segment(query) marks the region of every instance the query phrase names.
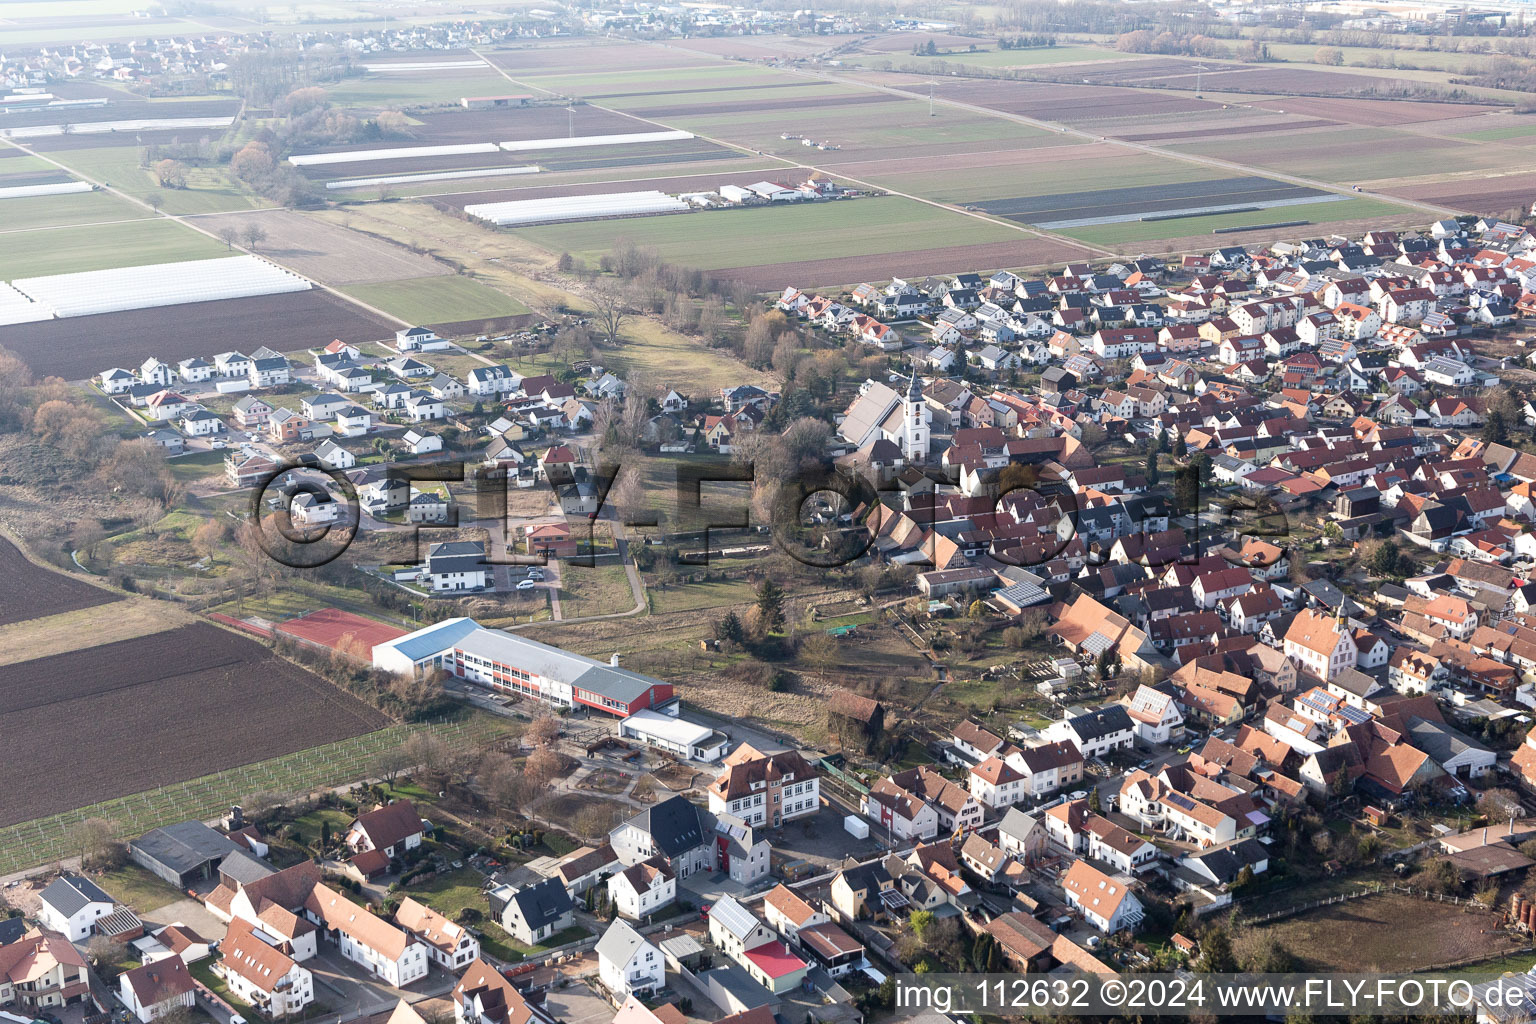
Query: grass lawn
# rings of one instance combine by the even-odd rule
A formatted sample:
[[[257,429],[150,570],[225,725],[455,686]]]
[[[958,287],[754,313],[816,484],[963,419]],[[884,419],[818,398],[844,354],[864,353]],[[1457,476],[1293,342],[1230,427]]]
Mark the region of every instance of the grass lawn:
[[[170,262],[214,258],[226,255],[224,244],[167,219],[92,227],[66,227],[0,234],[0,280],[59,274]]]
[[[563,617],[570,618],[609,614],[628,611],[636,605],[623,565],[576,566],[564,563],[561,568],[561,582],[560,595]]]
[[[135,219],[144,219],[152,216],[152,212],[126,202],[107,192],[97,190],[91,192],[8,199],[0,206],[0,221],[6,231]]]
[[[727,580],[677,584],[662,590],[650,586],[646,591],[651,610],[654,614],[706,609],[750,603],[756,599],[753,587],[745,581],[731,581]]]
[[[317,808],[294,820],[292,824],[295,830],[293,841],[302,845],[313,843],[320,838],[326,824],[330,825],[330,833],[333,838],[342,836],[350,826],[354,816],[345,811],[329,808]]]
[[[186,189],[166,189],[159,186],[150,170],[139,166],[138,146],[116,146],[96,149],[63,150],[49,155],[60,163],[81,174],[109,184],[113,187],[141,199],[153,194],[159,197],[166,213],[181,215],[245,210],[266,207],[271,204],[240,189],[221,167],[188,167]],[[205,129],[202,133],[216,138],[222,133],[216,129]]]
[[[195,451],[168,459],[166,463],[175,478],[184,482],[199,479],[218,474],[223,472],[223,465],[226,452],[217,450]]]
[[[356,298],[414,324],[441,324],[464,320],[517,315],[529,312],[528,306],[492,287],[463,276],[436,276],[424,278],[347,286],[342,290]]]
[[[1104,244],[1147,241],[1207,234],[1216,228],[1246,225],[1259,225],[1302,220],[1317,224],[1396,215],[1405,216],[1410,212],[1393,204],[1370,199],[1345,200],[1257,210],[1244,213],[1220,214],[1146,222],[1131,222],[1058,229],[1057,233],[1091,243]]]
[[[473,908],[487,915],[489,905],[481,892],[485,877],[469,867],[435,877],[425,884],[405,887],[401,892],[436,910],[452,920],[457,920],[462,909]],[[556,934],[541,944],[528,946],[518,942],[488,917],[474,926],[480,933],[481,944],[484,951],[501,960],[516,961],[528,955],[576,941],[591,934],[584,929],[576,926]]]
[[[140,914],[150,912],[183,898],[183,893],[141,867],[133,864],[127,864],[110,871],[93,877],[93,881],[117,900]]]
[[[640,246],[654,249],[663,260],[707,270],[787,262],[905,252],[919,241],[925,248],[1015,240],[1019,232],[903,198],[885,197],[830,203],[812,203],[634,218],[618,224],[610,220],[522,228],[515,233],[552,253],[569,252],[593,264],[622,236]]]
[[[248,1021],[263,1019],[252,1006],[234,996],[224,980],[212,971],[213,958],[209,958],[190,965],[189,971],[195,979],[203,984],[211,991],[227,1002]]]

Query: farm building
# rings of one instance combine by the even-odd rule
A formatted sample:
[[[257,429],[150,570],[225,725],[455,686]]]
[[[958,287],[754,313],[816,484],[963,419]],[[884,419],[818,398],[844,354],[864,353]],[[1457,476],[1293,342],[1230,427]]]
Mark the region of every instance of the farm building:
[[[477,110],[527,106],[531,96],[526,94],[471,97],[461,97],[460,104],[464,109]]]
[[[181,890],[196,882],[217,877],[217,865],[226,856],[242,848],[225,836],[199,821],[193,820],[157,828],[128,843],[129,857],[135,863]]]
[[[617,655],[607,664],[497,629],[487,629],[468,617],[445,620],[373,648],[373,666],[395,673],[418,676],[431,669],[440,669],[460,678],[503,692],[535,697],[560,707],[594,707],[623,718],[658,705],[674,697],[672,684],[620,668]]]

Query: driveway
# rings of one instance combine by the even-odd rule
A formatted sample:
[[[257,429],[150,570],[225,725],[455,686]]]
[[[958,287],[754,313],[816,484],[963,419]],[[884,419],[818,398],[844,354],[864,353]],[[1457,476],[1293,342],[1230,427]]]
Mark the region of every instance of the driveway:
[[[409,989],[398,989],[371,977],[359,966],[341,957],[334,947],[322,945],[321,951],[304,964],[313,973],[316,986],[316,1000],[345,1019],[392,1008],[400,998],[412,1001],[450,991],[455,983],[454,977],[434,965],[426,978],[413,983]]]
[[[225,937],[228,925],[211,914],[203,904],[189,898],[175,901],[154,910],[138,915],[148,924],[163,925],[182,923],[210,942],[219,941]]]
[[[546,1007],[554,1019],[566,1024],[607,1024],[614,1018],[615,1010],[605,999],[600,997],[584,984],[571,984],[562,989],[552,990],[547,996]]]

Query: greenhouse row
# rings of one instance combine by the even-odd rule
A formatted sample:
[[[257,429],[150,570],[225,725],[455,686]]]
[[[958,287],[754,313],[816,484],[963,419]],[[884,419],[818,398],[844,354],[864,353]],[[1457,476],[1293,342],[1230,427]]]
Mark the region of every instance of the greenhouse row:
[[[53,312],[51,308],[35,302],[6,283],[0,281],[0,326],[34,322],[53,318]]]
[[[60,318],[178,304],[302,291],[313,288],[309,280],[254,255],[230,257],[83,272],[13,280],[13,289],[52,310]]]
[[[691,132],[676,130],[667,131],[554,138],[501,142],[500,149],[510,152],[550,149],[596,147],[686,140],[696,137]]]
[[[473,170],[434,172],[331,181],[324,184],[327,189],[347,189],[373,186],[462,179],[538,173],[538,165],[520,165]]]
[[[354,164],[369,160],[409,160],[427,156],[463,156],[470,153],[496,153],[496,144],[492,142],[465,142],[452,146],[403,146],[393,149],[356,149],[346,153],[302,153],[288,158],[288,162],[297,167],[310,167],[320,164]]]
[[[0,187],[0,199],[15,198],[25,198],[88,192],[94,188],[90,183],[81,181],[66,181],[57,183]]]
[[[688,204],[659,190],[559,197],[464,206],[467,215],[501,226],[525,225],[563,221],[688,211]]]
[[[77,122],[60,124],[0,128],[0,135],[13,138],[41,137],[63,134],[67,130],[72,134],[88,134],[208,128],[225,128],[233,123],[233,116],[214,117],[158,118],[106,121]]]
[[[369,72],[424,71],[482,68],[487,66],[483,60],[447,60],[435,62],[408,62],[369,64],[364,65],[365,70]]]

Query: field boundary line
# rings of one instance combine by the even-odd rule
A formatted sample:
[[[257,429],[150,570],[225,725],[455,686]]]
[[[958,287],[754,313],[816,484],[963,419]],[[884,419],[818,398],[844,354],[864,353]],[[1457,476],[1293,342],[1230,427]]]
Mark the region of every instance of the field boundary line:
[[[831,169],[765,153],[730,141],[694,132],[694,136],[707,142],[748,155],[779,161],[785,169],[802,169],[847,181],[936,208],[1009,229],[1021,234],[1055,242],[1108,258],[1118,256],[1112,250],[1062,236],[1055,235],[1018,223],[1000,219],[955,205],[910,193],[894,190],[876,183],[839,173]],[[682,130],[669,123],[581,99],[586,106],[671,130]],[[496,70],[509,82],[522,88],[531,88],[558,98],[561,94],[513,77],[497,65]],[[813,75],[807,77],[837,83],[836,79]],[[731,62],[721,60],[721,66],[732,66]],[[486,59],[483,55],[472,49],[476,56]],[[650,43],[664,48],[666,44]]]
[[[368,733],[120,797],[92,805],[0,828],[0,875],[34,868],[77,854],[74,832],[86,819],[97,818],[110,822],[118,838],[137,836],[152,829],[185,820],[209,820],[250,796],[264,792],[291,793],[344,786],[368,779],[377,756],[418,732],[428,732],[458,745],[492,737],[506,731],[502,722],[483,715],[418,723],[394,723]]]
[[[226,244],[227,249],[258,256],[278,265],[308,282],[314,287],[358,308],[365,310],[389,322],[405,326],[414,326],[402,319],[346,294],[339,289],[302,273],[272,257],[221,238],[212,231],[191,222],[190,216],[166,213],[162,210],[156,210],[149,203],[11,139],[6,137],[5,142],[17,150],[45,161],[83,181],[128,202],[152,211],[154,217],[135,220],[129,223],[147,222],[159,218],[163,218],[177,223],[209,238]]]

